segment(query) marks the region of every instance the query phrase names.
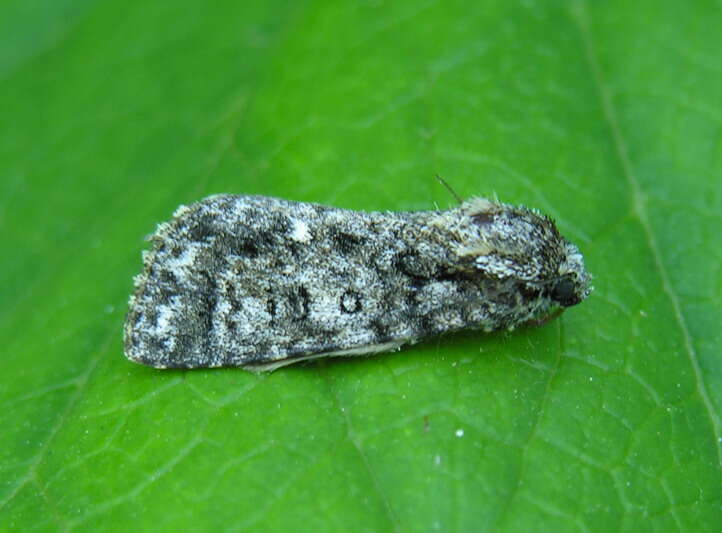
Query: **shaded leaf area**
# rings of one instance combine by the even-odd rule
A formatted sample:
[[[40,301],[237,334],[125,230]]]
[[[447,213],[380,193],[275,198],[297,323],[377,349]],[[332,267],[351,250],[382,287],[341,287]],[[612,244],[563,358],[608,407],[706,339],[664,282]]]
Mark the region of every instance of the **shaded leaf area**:
[[[6,252],[0,265],[0,426],[0,522],[10,531],[186,529],[360,531],[573,531],[711,531],[722,522],[720,415],[722,411],[722,277],[720,120],[722,116],[718,4],[647,2],[416,2],[412,3],[262,2],[193,3],[51,2],[30,14],[22,1],[3,3],[0,66],[0,97],[5,104],[0,129],[0,230]],[[454,201],[432,178],[438,171],[464,196],[491,195],[547,211],[584,251],[597,288],[588,301],[541,328],[494,335],[460,334],[378,357],[301,365],[258,376],[240,370],[158,371],[131,364],[122,357],[121,327],[132,276],[139,271],[143,237],[178,206],[217,192],[266,194],[360,209],[426,209]]]

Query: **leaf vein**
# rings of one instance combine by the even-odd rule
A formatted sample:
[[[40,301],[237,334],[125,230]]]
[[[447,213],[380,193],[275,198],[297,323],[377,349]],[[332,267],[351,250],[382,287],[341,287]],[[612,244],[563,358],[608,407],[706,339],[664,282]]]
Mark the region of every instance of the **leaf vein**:
[[[718,465],[722,470],[722,442],[718,437],[722,432],[719,418],[714,410],[702,373],[695,347],[678,297],[665,266],[646,208],[646,197],[632,168],[632,163],[629,157],[626,140],[623,136],[615,108],[597,56],[591,30],[589,26],[586,2],[582,2],[573,11],[584,45],[586,59],[589,65],[602,107],[624,175],[632,195],[633,211],[642,226],[654,263],[660,277],[663,291],[672,306],[675,319],[682,338],[686,354],[694,375],[697,390],[713,430],[712,436],[718,459]]]

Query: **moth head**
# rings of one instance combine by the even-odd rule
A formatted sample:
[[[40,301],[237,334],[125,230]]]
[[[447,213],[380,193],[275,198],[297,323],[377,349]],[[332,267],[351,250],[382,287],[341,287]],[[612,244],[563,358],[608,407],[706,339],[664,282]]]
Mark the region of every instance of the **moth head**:
[[[549,298],[561,307],[567,307],[575,305],[581,302],[588,296],[592,289],[591,284],[591,275],[585,270],[583,262],[582,256],[577,247],[571,243],[565,241],[563,249],[563,255],[558,267],[558,275],[549,282],[547,286],[547,293]]]
[[[578,249],[561,235],[551,219],[533,210],[499,203],[475,197],[461,206],[462,218],[456,229],[457,253],[479,273],[486,277],[520,281],[528,290],[528,294],[537,294],[553,305],[568,307],[580,303],[591,291],[590,281],[591,277],[585,270],[581,254]]]

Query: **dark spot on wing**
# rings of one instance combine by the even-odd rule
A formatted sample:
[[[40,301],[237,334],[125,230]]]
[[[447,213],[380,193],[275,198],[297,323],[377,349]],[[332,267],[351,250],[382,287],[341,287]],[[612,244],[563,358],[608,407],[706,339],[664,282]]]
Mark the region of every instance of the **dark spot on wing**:
[[[236,293],[235,288],[232,283],[227,282],[225,286],[225,294],[231,306],[232,311],[234,312],[241,311],[242,307],[241,303],[237,297]]]
[[[214,216],[209,215],[204,215],[192,221],[192,225],[187,230],[189,238],[193,241],[198,242],[203,242],[209,239],[215,232]]]
[[[146,337],[145,341],[149,349],[143,351],[143,355],[141,357],[141,361],[145,364],[154,365],[158,363],[157,358],[152,356],[155,354],[163,354],[167,352],[166,341],[167,339],[153,335]]]
[[[364,237],[357,236],[346,232],[338,231],[334,231],[331,236],[333,240],[333,246],[343,255],[349,255],[355,253],[358,249],[364,245],[365,241]]]
[[[170,301],[172,297],[177,295],[177,291],[167,287],[168,286],[161,286],[158,291],[158,298],[160,302],[167,305]]]
[[[484,278],[484,274],[476,270],[459,270],[451,271],[440,269],[433,277],[436,281],[453,283],[452,284],[451,288],[458,293],[468,293],[478,287]]]
[[[376,338],[375,341],[379,343],[387,342],[391,339],[390,334],[390,329],[388,325],[383,323],[380,319],[377,318],[370,321],[369,326],[372,331],[373,331]]]
[[[226,249],[232,254],[240,256],[244,256],[250,258],[256,258],[259,254],[259,248],[253,236],[244,236],[226,235],[223,239]]]
[[[308,290],[304,286],[291,287],[286,295],[289,308],[290,319],[297,320],[303,320],[308,316],[310,307],[310,298]]]
[[[161,303],[168,304],[172,297],[178,294],[178,284],[176,276],[171,271],[165,270],[159,270],[158,275],[160,282],[158,285],[158,298]]]
[[[148,308],[146,312],[146,318],[148,323],[155,327],[157,326],[159,315],[159,313],[156,307],[152,307],[154,308]]]
[[[131,312],[130,316],[130,320],[134,327],[135,328],[138,326],[139,322],[143,319],[144,315],[145,314],[141,311],[134,311],[136,312]]]
[[[406,291],[404,296],[406,304],[410,309],[410,310],[414,310],[419,304],[418,290],[412,287],[412,290]]]
[[[424,335],[428,335],[436,333],[438,329],[438,322],[434,318],[432,314],[425,314],[418,317],[418,330],[424,334]]]
[[[177,284],[177,279],[174,273],[168,270],[161,270],[160,275],[160,281],[169,284]]]
[[[291,226],[289,219],[284,215],[279,214],[272,217],[271,223],[271,231],[272,231],[279,235],[282,235],[288,232]]]
[[[271,316],[273,319],[276,315],[277,311],[277,305],[275,300],[273,296],[272,296],[267,300],[266,307],[267,311]]]
[[[528,301],[534,300],[538,298],[541,294],[541,290],[534,286],[524,283],[520,283],[518,289],[518,290],[524,298]]]

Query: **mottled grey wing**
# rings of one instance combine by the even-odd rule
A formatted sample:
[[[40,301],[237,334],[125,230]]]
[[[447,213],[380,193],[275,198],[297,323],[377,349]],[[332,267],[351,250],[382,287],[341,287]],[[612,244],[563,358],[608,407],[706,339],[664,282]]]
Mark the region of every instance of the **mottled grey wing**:
[[[390,349],[416,337],[416,328],[398,322],[404,305],[394,293],[394,261],[405,251],[388,227],[396,223],[378,214],[350,215],[348,211],[269,198],[242,196],[215,196],[177,212],[175,218],[159,227],[152,239],[154,247],[145,257],[145,270],[138,279],[126,325],[126,354],[133,360],[159,367],[194,367],[237,366],[270,368],[321,355],[368,353]]]

